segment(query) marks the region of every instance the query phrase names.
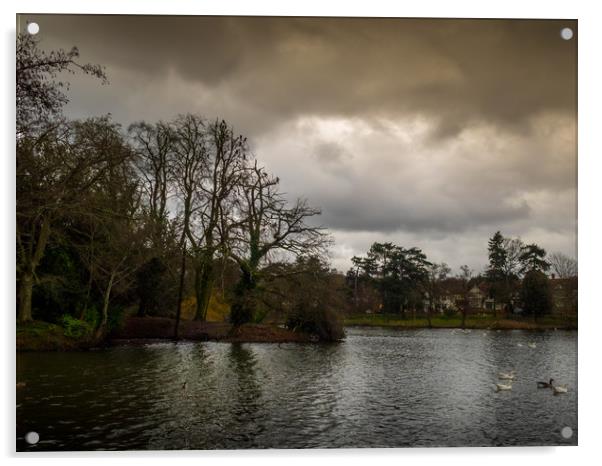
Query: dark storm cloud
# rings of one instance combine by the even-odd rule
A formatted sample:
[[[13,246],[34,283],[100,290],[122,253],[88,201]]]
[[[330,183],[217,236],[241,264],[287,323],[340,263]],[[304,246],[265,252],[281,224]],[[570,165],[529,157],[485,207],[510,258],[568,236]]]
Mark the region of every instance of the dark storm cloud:
[[[280,18],[43,15],[23,17],[41,23],[41,44],[46,48],[79,46],[83,60],[105,65],[111,84],[103,87],[89,77],[73,76],[68,114],[75,117],[108,113],[125,125],[137,120],[168,119],[179,113],[193,112],[225,118],[248,137],[257,158],[282,179],[282,187],[290,197],[303,196],[323,209],[319,222],[333,230],[335,238],[334,263],[343,269],[352,255],[362,253],[372,241],[386,240],[423,247],[436,260],[446,260],[455,266],[465,262],[477,269],[484,262],[487,237],[496,230],[575,255],[576,195],[576,40],[565,41],[560,38],[561,27],[577,28],[576,21]]]
[[[559,32],[562,27],[576,24],[570,21],[449,20],[223,17],[92,16],[36,16],[42,25],[43,36],[50,43],[77,44],[85,55],[113,69],[134,71],[147,78],[171,69],[185,80],[201,83],[270,115],[270,121],[300,114],[346,115],[367,114],[394,115],[402,113],[425,114],[437,120],[436,135],[454,136],[469,122],[488,120],[520,128],[525,118],[546,109],[575,111],[576,69],[575,41],[562,41]]]
[[[530,212],[528,205],[524,203],[518,206],[499,206],[494,209],[481,203],[474,205],[460,204],[453,206],[434,208],[428,204],[414,203],[417,199],[413,196],[408,199],[393,198],[384,203],[382,198],[374,198],[372,191],[361,195],[361,199],[355,198],[353,204],[346,202],[328,204],[324,211],[324,217],[329,220],[328,224],[337,229],[356,231],[385,232],[390,233],[401,229],[412,232],[454,232],[461,231],[485,224],[497,223],[502,224],[528,216]],[[407,200],[411,201],[409,206]]]

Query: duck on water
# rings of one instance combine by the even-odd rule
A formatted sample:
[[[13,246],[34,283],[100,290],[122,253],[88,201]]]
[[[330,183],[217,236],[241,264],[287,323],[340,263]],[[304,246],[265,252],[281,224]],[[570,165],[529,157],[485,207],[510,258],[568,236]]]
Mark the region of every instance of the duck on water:
[[[552,388],[553,386],[554,379],[550,378],[549,382],[539,381],[537,383],[537,387],[540,388]]]
[[[537,387],[540,388],[551,388],[553,391],[555,395],[560,394],[564,394],[568,392],[568,388],[564,386],[558,386],[554,385],[554,379],[550,378],[549,382],[538,381],[537,383]]]

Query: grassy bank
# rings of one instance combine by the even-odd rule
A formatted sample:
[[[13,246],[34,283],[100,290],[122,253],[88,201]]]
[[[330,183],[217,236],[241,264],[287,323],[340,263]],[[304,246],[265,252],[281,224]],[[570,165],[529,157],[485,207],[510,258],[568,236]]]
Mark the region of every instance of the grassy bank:
[[[516,329],[535,330],[560,329],[577,329],[577,318],[565,318],[554,316],[539,317],[536,322],[531,318],[511,318],[495,317],[491,315],[472,315],[466,317],[465,328],[478,329]],[[347,317],[343,323],[347,326],[374,326],[412,329],[417,328],[429,328],[428,321],[425,317],[408,318],[404,319],[394,314],[361,314]],[[431,318],[432,328],[461,328],[462,321],[461,316],[435,316]]]
[[[89,348],[93,343],[89,340],[67,336],[64,328],[59,325],[40,321],[35,321],[25,324],[18,324],[16,331],[16,347],[17,351],[65,351],[83,349]]]
[[[179,333],[179,338],[183,340],[237,342],[267,342],[274,343],[315,341],[311,336],[302,332],[297,332],[274,325],[246,324],[234,330],[230,324],[223,322],[201,322],[189,320],[180,322]],[[17,351],[66,351],[87,349],[98,344],[88,339],[70,337],[63,327],[59,325],[38,321],[17,325],[16,344]],[[102,344],[113,344],[132,343],[156,340],[173,340],[175,325],[175,319],[155,317],[129,317],[119,329],[113,330]]]

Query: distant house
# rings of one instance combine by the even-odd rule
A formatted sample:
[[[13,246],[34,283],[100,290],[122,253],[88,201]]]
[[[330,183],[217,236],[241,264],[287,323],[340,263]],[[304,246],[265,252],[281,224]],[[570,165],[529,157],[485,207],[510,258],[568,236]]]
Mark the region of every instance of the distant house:
[[[448,293],[450,294],[445,294],[442,298],[441,303],[442,313],[446,309],[452,310],[456,311],[460,309],[463,300],[463,296],[460,294]]]
[[[482,282],[474,285],[469,291],[468,296],[469,306],[472,312],[499,312],[504,310],[505,305],[502,301],[497,301],[489,296],[489,287],[486,282]]]
[[[507,303],[490,297],[488,284],[484,281],[475,280],[467,293],[468,309],[469,313],[494,313],[499,316],[506,311],[519,315],[523,313],[523,309],[518,284],[511,297],[509,309],[507,309]],[[577,314],[577,277],[561,279],[552,275],[550,279],[554,305],[553,314],[568,316]],[[437,310],[442,313],[447,309],[456,311],[460,311],[464,305],[463,284],[453,277],[445,281],[443,285],[443,291],[438,301]],[[425,301],[425,307],[429,298],[426,294]]]
[[[553,311],[554,314],[566,316],[569,315],[576,315],[578,307],[578,277],[562,278],[557,278],[553,273],[550,280],[554,306]]]
[[[468,292],[468,300],[469,308],[474,310],[481,309],[486,298],[486,295],[483,290],[481,286],[475,284]]]
[[[449,278],[443,284],[443,292],[438,302],[439,303],[438,310],[443,313],[446,309],[457,311],[462,310],[466,298],[468,306],[468,312],[473,313],[494,313],[498,314],[502,312],[506,309],[506,303],[500,300],[495,300],[490,297],[490,289],[488,283],[483,280],[475,279],[464,297],[464,284],[458,278]],[[518,292],[511,297],[512,309],[520,304]]]
[[[441,313],[448,311],[459,311],[462,307],[464,298],[462,293],[463,285],[461,281],[453,276],[443,281],[440,292],[437,309]]]

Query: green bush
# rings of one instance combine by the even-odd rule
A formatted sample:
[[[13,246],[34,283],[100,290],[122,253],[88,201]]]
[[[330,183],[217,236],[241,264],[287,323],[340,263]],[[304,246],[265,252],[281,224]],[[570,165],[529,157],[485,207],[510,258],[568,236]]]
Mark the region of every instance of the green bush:
[[[100,315],[95,306],[90,307],[85,309],[82,315],[82,321],[86,322],[94,330],[98,325],[100,321]]]
[[[76,339],[82,339],[87,338],[91,336],[93,331],[93,327],[88,323],[82,320],[77,319],[65,313],[60,319],[62,327],[63,327],[65,336]]]

